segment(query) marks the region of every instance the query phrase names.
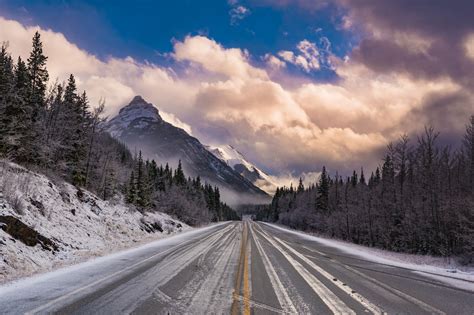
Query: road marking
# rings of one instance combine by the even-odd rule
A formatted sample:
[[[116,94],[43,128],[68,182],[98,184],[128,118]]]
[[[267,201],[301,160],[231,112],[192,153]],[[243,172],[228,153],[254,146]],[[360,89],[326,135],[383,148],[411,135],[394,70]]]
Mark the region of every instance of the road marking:
[[[169,253],[176,249],[184,243],[188,243],[196,239],[192,239],[179,244],[163,252],[158,253],[151,256],[145,259],[123,269],[117,271],[103,278],[97,280],[89,284],[79,288],[59,297],[52,300],[47,303],[25,313],[25,315],[29,315],[37,313],[45,310],[59,302],[63,301],[74,295],[97,285],[101,283],[111,279],[119,275],[131,270],[140,265],[155,258]],[[214,233],[210,233],[212,235],[218,234],[221,230],[219,230]],[[208,236],[204,237],[207,238]]]
[[[280,309],[278,309],[269,305],[254,301],[250,299],[247,299],[248,302],[252,307],[257,308],[268,310],[275,313],[280,314],[291,314],[285,312]],[[246,299],[240,295],[236,297],[239,301],[245,301]],[[294,313],[292,314],[296,314],[298,313]]]
[[[296,314],[298,313],[285,288],[282,283],[269,259],[262,246],[256,234],[253,230],[253,224],[251,224],[250,227],[257,249],[262,259],[264,267],[269,278],[273,288],[281,307],[286,314]]]
[[[319,273],[323,276],[329,280],[339,288],[342,290],[352,298],[361,304],[371,312],[374,314],[384,314],[384,311],[364,297],[355,291],[347,285],[343,285],[340,281],[334,282],[335,277],[328,272],[317,265],[312,261],[288,245],[288,244],[277,237],[273,238],[292,253],[302,260]]]
[[[326,254],[317,250],[304,246],[305,248],[322,256],[327,258],[332,261],[339,264],[342,267],[376,284],[390,292],[411,302],[423,309],[432,314],[446,315],[446,313],[420,300],[388,285],[373,278],[337,260],[330,257]],[[332,280],[334,278],[328,273],[327,273]],[[316,265],[314,263],[310,261],[312,265]],[[349,286],[343,286],[349,288]]]
[[[422,301],[417,299],[416,298],[394,288],[359,271],[344,264],[336,260],[334,261],[344,268],[376,284],[390,292],[411,302],[423,309],[432,314],[446,315],[446,313],[430,305],[429,305]]]
[[[327,306],[335,315],[340,314],[350,314],[355,315],[356,313],[350,308],[338,297],[322,283],[313,275],[302,265],[292,257],[280,246],[263,232],[258,231],[261,235],[279,251],[287,260],[302,277]]]
[[[249,283],[250,275],[249,271],[250,259],[250,252],[251,248],[249,243],[248,245],[248,235],[246,238],[246,243],[244,259],[244,274],[243,272],[244,281],[243,286],[244,286],[243,290],[244,296],[244,314],[246,315],[250,315],[250,302],[249,304],[250,298],[250,287]],[[248,234],[248,227],[247,229],[247,236]]]
[[[242,277],[244,277],[244,286],[243,291],[244,295],[243,299],[244,303],[243,315],[250,315],[250,303],[248,302],[250,299],[248,283],[248,269],[246,268],[247,262],[247,244],[248,236],[247,223],[243,221],[242,226],[242,230],[241,247],[238,267],[236,277],[235,286],[233,294],[233,301],[231,309],[231,313],[234,315],[238,315],[239,303],[240,299],[239,299],[242,282]]]

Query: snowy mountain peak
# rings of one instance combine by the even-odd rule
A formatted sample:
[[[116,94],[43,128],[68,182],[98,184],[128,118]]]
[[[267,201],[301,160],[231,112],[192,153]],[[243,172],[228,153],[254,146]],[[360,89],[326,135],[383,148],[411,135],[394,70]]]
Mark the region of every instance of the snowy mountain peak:
[[[130,119],[141,118],[151,118],[157,120],[161,120],[158,109],[152,104],[144,100],[141,96],[137,95],[132,100],[129,104],[121,109],[118,116],[126,116]]]
[[[274,192],[277,186],[267,174],[251,163],[247,161],[243,154],[239,152],[236,148],[231,145],[222,145],[224,146],[216,147],[206,146],[207,149],[218,158],[227,164],[242,176],[251,182],[256,186],[270,194]]]
[[[177,160],[181,160],[186,173],[192,176],[199,176],[205,181],[214,185],[219,185],[223,193],[224,200],[228,203],[235,204],[242,201],[236,199],[235,193],[242,197],[247,197],[251,200],[266,201],[270,197],[237,171],[210,152],[195,138],[189,135],[186,131],[167,122],[160,117],[158,109],[137,95],[128,105],[121,109],[118,115],[104,124],[105,130],[131,148],[142,151],[144,157],[163,163],[169,163],[176,168]],[[229,146],[228,151],[234,150]],[[226,198],[224,192],[228,192]]]
[[[146,127],[149,123],[158,122],[162,121],[159,111],[154,105],[144,100],[141,96],[137,95],[132,100],[128,105],[124,107],[120,110],[118,115],[113,118],[108,124],[107,128],[111,135],[115,137],[120,135],[122,131],[133,125],[136,128],[142,128]]]

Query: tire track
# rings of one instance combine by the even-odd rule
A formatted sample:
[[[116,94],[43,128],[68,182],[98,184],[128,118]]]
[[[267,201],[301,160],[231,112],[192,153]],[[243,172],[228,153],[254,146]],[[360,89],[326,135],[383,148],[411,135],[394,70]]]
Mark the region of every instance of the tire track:
[[[350,308],[338,297],[330,290],[319,280],[313,275],[300,263],[296,260],[290,255],[277,243],[273,240],[264,232],[258,231],[258,233],[277,249],[287,260],[300,275],[303,278],[316,294],[331,311],[334,315],[343,314],[350,314],[355,315],[356,313]]]
[[[271,283],[280,305],[284,313],[289,314],[296,314],[298,313],[294,305],[281,281],[276,272],[270,260],[264,250],[256,234],[253,229],[254,222],[250,226],[250,230],[257,248],[257,250],[262,259],[264,267],[269,278]]]

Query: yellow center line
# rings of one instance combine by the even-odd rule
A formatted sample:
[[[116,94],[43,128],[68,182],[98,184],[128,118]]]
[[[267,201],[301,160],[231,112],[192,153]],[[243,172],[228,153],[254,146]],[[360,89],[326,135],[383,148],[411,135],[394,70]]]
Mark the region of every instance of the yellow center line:
[[[245,239],[244,260],[244,271],[243,275],[244,279],[244,286],[243,290],[244,298],[244,310],[243,314],[246,315],[250,315],[250,298],[249,277],[249,263],[247,257],[247,251],[249,250],[249,246],[247,245],[248,237],[248,229],[246,224],[245,226]]]
[[[242,225],[243,226],[239,262],[237,270],[234,292],[233,293],[233,301],[231,309],[231,314],[235,315],[239,314],[239,304],[242,299],[244,304],[243,314],[250,315],[250,296],[248,267],[247,256],[247,246],[248,234],[247,225],[244,221]],[[243,299],[240,298],[240,292],[242,284],[242,276],[243,278]]]

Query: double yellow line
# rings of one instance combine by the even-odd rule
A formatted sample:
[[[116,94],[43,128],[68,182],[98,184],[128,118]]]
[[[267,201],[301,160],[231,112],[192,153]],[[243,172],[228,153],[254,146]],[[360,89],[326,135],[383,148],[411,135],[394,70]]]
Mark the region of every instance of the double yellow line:
[[[234,315],[240,314],[239,313],[240,300],[243,300],[243,309],[242,314],[246,315],[250,315],[250,296],[249,275],[248,250],[248,223],[245,221],[243,221],[242,228],[242,233],[240,254],[236,277],[234,290],[233,295],[233,300],[231,312]],[[243,296],[241,299],[240,293],[242,285],[242,279],[243,281],[243,286],[242,290]]]

